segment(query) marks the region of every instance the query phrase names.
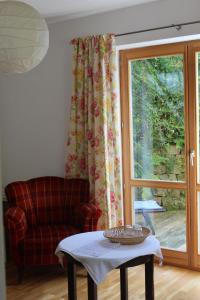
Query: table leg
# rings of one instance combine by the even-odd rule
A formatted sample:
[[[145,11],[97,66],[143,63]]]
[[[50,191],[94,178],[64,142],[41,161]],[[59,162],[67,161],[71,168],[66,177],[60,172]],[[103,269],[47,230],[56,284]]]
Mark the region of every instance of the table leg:
[[[76,281],[76,264],[70,261],[69,261],[67,265],[68,282],[68,300],[77,300],[77,296]]]
[[[154,267],[153,260],[154,262],[154,257],[152,254],[149,261],[145,263],[145,288],[146,300],[154,300]]]
[[[87,278],[88,286],[88,300],[97,300],[97,286],[96,284],[88,273],[87,276],[88,280]]]
[[[126,268],[120,268],[120,286],[121,300],[128,300],[128,269]]]

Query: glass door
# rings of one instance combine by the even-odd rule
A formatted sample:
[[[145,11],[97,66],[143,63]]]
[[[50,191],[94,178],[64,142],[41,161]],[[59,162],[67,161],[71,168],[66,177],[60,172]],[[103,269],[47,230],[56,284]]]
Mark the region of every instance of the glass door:
[[[131,159],[132,157],[131,179],[151,180],[156,181],[162,185],[162,182],[175,183],[186,183],[185,151],[184,92],[184,54],[153,57],[149,58],[130,60],[129,64],[130,90],[130,103],[131,129],[132,133],[131,137]],[[132,191],[134,222],[143,224],[147,223],[158,237],[163,247],[176,250],[186,251],[186,194],[184,189],[174,188],[169,187],[167,188],[143,187],[133,187]]]
[[[190,238],[191,242],[190,253],[190,257],[191,265],[196,268],[200,270],[200,41],[195,41],[188,45],[189,54],[188,58],[189,64],[189,93],[190,103],[189,108],[190,130],[190,157],[191,161],[190,168],[190,182],[189,186],[191,203],[191,227]]]
[[[121,96],[123,125],[122,129],[123,143],[123,166],[125,213],[125,220],[126,224],[137,223],[150,227],[152,231],[159,239],[165,256],[165,260],[179,265],[189,265],[190,225],[190,206],[188,185],[189,181],[189,154],[188,98],[187,51],[187,47],[185,43],[173,45],[166,45],[121,51],[120,55],[121,61]]]

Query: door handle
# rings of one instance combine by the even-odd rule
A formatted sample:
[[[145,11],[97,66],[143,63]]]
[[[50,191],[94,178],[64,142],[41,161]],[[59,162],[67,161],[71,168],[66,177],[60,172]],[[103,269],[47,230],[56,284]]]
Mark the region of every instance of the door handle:
[[[193,168],[194,164],[195,153],[194,149],[191,149],[190,152],[189,156],[190,154],[190,164]]]

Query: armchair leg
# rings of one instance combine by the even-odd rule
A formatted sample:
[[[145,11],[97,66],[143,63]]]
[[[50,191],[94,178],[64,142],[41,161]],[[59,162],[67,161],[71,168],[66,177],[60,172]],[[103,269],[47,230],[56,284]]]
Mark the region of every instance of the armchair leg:
[[[24,266],[18,266],[17,269],[17,280],[18,284],[21,284],[24,276]]]

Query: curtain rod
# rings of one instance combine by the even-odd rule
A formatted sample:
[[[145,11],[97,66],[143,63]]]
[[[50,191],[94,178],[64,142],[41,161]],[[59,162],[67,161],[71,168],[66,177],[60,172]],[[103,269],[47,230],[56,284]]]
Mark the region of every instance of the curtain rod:
[[[117,37],[128,35],[142,33],[152,31],[160,30],[170,28],[174,28],[174,27],[179,31],[182,27],[183,26],[189,25],[196,24],[200,23],[200,20],[198,20],[196,21],[191,22],[176,24],[170,24],[172,25],[158,27],[146,29],[145,30],[141,30],[130,32],[123,33],[119,34],[115,34],[116,38]]]

